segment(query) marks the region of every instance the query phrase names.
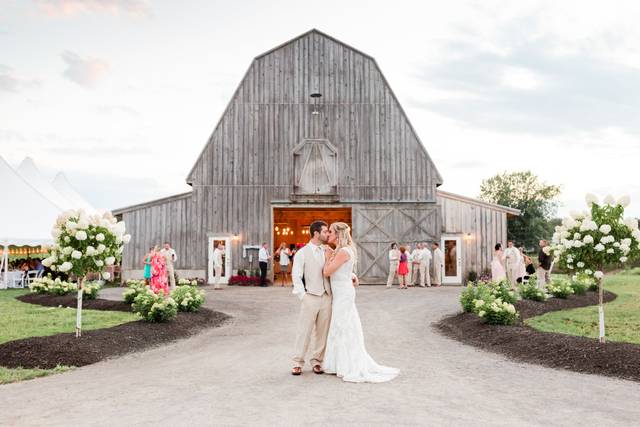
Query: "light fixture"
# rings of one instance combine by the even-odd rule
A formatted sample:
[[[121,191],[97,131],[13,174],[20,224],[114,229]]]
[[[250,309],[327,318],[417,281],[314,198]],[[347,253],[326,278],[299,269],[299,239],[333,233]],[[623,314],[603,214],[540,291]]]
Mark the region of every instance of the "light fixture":
[[[312,115],[319,115],[320,113],[318,109],[318,102],[322,95],[321,93],[315,92],[316,93],[312,93],[310,96],[313,100],[313,106]]]

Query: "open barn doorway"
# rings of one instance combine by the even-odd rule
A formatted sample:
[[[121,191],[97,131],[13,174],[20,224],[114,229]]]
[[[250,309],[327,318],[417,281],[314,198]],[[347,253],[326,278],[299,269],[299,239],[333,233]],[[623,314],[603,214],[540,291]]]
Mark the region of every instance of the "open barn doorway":
[[[334,222],[343,222],[352,225],[351,207],[273,207],[273,222],[272,226],[273,244],[272,251],[273,255],[274,286],[292,286],[291,271],[293,263],[293,255],[310,240],[309,229],[310,224],[317,220],[322,220],[330,224]],[[281,253],[290,260],[286,266]],[[281,247],[287,250],[279,251]]]

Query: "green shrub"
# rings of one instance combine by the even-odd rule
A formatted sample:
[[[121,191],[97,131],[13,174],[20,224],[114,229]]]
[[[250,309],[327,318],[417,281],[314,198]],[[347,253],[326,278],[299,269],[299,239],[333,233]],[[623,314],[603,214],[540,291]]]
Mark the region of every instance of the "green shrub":
[[[582,281],[576,280],[572,280],[570,283],[575,295],[585,295],[588,288],[587,284],[583,283]]]
[[[540,289],[536,286],[535,282],[531,282],[533,283],[523,284],[519,286],[519,293],[522,298],[527,300],[540,301],[545,301],[547,298],[545,292]]]
[[[54,295],[62,296],[77,291],[77,285],[74,283],[63,281],[59,278],[53,279],[49,276],[35,279],[29,284],[30,291],[34,293]]]
[[[556,279],[546,286],[547,291],[555,297],[557,298],[566,299],[570,295],[574,294],[573,288],[568,280],[564,279]]]
[[[137,296],[141,293],[146,292],[147,287],[143,281],[137,281],[131,280],[127,282],[128,289],[124,291],[123,296],[124,302],[127,304],[133,304]]]
[[[474,270],[470,270],[467,275],[467,279],[468,283],[473,283],[477,281],[478,277],[478,273]]]
[[[462,292],[460,297],[460,301],[463,311],[468,312],[474,312],[474,301],[478,299],[485,299],[491,296],[491,292],[488,285],[484,282],[480,282],[476,284],[471,284],[466,287]]]
[[[156,294],[148,288],[145,291],[136,296],[132,307],[132,311],[146,321],[151,322],[163,322],[171,320],[176,317],[178,309],[176,302],[171,297],[165,298],[162,293]]]
[[[101,287],[100,283],[96,282],[87,282],[83,284],[83,298],[87,299],[92,300],[96,299],[101,288]]]
[[[198,284],[197,280],[193,279],[187,279],[183,278],[179,280],[177,284],[179,286],[197,286]]]
[[[487,300],[476,300],[474,303],[475,309],[478,315],[485,320],[487,324],[506,325],[512,325],[518,317],[518,314],[513,304],[503,301],[499,298],[491,298]]]
[[[171,296],[176,303],[179,311],[186,312],[197,312],[200,306],[205,302],[204,291],[200,291],[194,286],[179,286],[171,292]]]
[[[517,293],[513,289],[508,281],[504,280],[499,282],[490,282],[488,285],[494,298],[500,298],[501,300],[510,304],[514,304],[517,300]]]

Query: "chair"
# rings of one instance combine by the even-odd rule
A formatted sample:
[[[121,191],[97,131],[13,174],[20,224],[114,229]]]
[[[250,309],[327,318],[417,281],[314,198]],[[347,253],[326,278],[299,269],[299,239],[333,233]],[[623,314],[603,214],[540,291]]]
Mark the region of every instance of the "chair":
[[[20,271],[13,271],[15,272],[10,272],[8,278],[8,287],[15,288],[24,288],[24,280],[23,273]]]
[[[31,284],[33,280],[34,280],[39,277],[40,273],[41,275],[41,270],[40,272],[37,270],[29,270],[27,273],[26,281],[27,283],[26,284],[27,286]]]

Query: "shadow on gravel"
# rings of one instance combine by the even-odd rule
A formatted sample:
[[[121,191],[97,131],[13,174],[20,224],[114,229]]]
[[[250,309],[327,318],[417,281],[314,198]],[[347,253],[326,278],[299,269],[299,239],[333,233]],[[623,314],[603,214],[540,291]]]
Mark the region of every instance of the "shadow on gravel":
[[[610,376],[636,381],[640,381],[640,345],[612,342],[602,345],[595,339],[555,333],[542,332],[522,324],[523,320],[552,311],[596,305],[598,301],[597,293],[589,292],[583,296],[572,296],[565,300],[553,298],[545,302],[539,302],[524,300],[515,304],[520,314],[520,322],[513,326],[488,325],[475,314],[461,313],[443,318],[432,326],[444,335],[469,345],[506,356],[512,360],[536,364],[578,372]],[[605,302],[612,301],[617,296],[610,292],[605,292]]]
[[[109,328],[88,331],[84,331],[81,338],[75,339],[75,332],[42,337],[35,337],[12,341],[0,345],[0,366],[11,368],[54,368],[58,365],[77,367],[95,363],[105,359],[147,349],[193,335],[206,328],[218,327],[230,319],[228,315],[201,307],[197,313],[179,313],[174,320],[164,323],[151,323],[140,321],[129,322]],[[20,301],[47,306],[77,307],[75,296],[51,296],[30,294],[19,297]],[[117,311],[130,311],[130,307],[122,302],[97,299],[83,301],[83,308],[87,309]]]

